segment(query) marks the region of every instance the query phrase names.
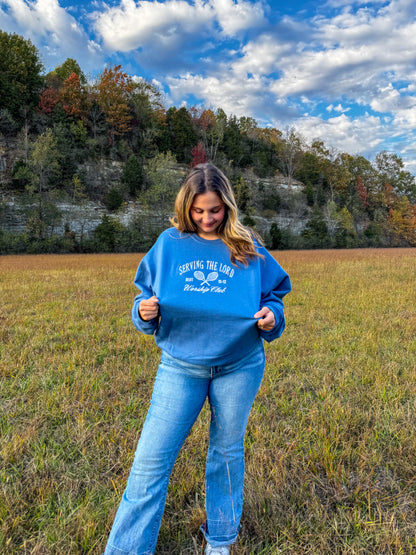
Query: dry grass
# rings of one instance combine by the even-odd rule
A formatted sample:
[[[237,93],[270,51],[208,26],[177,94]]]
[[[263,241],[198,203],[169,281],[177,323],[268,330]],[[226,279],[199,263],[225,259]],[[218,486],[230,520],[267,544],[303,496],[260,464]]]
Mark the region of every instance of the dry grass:
[[[413,553],[416,549],[416,374],[415,249],[278,252],[276,256],[291,276],[294,290],[287,298],[287,330],[281,339],[267,346],[268,369],[249,421],[247,436],[247,475],[243,528],[233,554],[324,554]],[[0,552],[6,554],[101,554],[129,470],[135,446],[148,404],[159,355],[152,338],[137,334],[130,321],[131,300],[135,292],[132,283],[139,255],[57,256],[0,257],[1,302],[0,391]],[[197,553],[203,542],[198,530],[203,518],[203,479],[207,434],[207,412],[205,408],[177,461],[171,483],[157,553]]]

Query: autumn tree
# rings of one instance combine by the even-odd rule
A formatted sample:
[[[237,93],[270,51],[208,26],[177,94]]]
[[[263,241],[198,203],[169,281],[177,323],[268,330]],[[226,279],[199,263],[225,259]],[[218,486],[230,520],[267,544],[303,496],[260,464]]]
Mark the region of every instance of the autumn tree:
[[[80,119],[85,123],[87,119],[88,107],[87,96],[87,92],[85,88],[81,83],[80,79],[76,73],[72,73],[63,83],[62,87],[59,92],[59,98],[62,103],[63,108],[68,115],[76,119]]]
[[[364,209],[365,209],[369,206],[368,199],[368,193],[363,181],[363,180],[360,176],[356,176],[356,191],[362,203]]]
[[[191,169],[192,168],[196,166],[196,165],[208,162],[208,158],[206,153],[205,151],[204,144],[200,141],[192,150],[191,152],[192,156],[192,160],[190,164]]]
[[[206,109],[201,114],[198,119],[198,124],[205,150],[209,159],[215,162],[219,146],[221,143],[224,135],[224,131],[227,118],[221,117],[221,114],[217,116],[212,110]]]
[[[55,108],[60,101],[59,93],[57,89],[53,87],[49,87],[43,91],[40,95],[39,102],[37,108],[38,111],[48,116],[52,114]]]
[[[71,75],[76,74],[79,80],[82,85],[87,85],[87,80],[79,65],[75,60],[71,58],[67,58],[63,63],[59,65],[51,72],[46,76],[46,80],[51,80],[55,78],[62,83],[70,77]]]
[[[413,247],[416,246],[416,204],[412,205],[406,197],[401,197],[396,200],[394,207],[390,208],[389,215],[387,221],[387,228],[395,237],[399,244],[406,244]]]
[[[97,85],[97,103],[104,113],[111,130],[111,143],[114,145],[115,135],[121,135],[128,132],[131,128],[131,116],[128,103],[133,87],[131,79],[127,74],[121,71],[121,64],[112,68],[106,68],[103,73]]]
[[[406,171],[404,167],[404,162],[399,155],[382,151],[376,155],[374,164],[378,172],[381,187],[388,183],[391,185],[394,191],[400,195],[407,196],[410,202],[416,202],[416,185],[415,178],[411,173]]]

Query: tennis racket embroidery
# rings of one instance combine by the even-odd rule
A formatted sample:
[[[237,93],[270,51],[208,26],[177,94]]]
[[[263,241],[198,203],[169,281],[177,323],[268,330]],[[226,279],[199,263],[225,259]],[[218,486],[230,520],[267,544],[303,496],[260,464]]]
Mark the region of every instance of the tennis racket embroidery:
[[[210,282],[215,281],[218,277],[218,273],[216,272],[210,272],[206,278],[203,272],[199,271],[195,271],[194,273],[194,277],[199,280],[201,281],[201,285],[205,284],[210,285]]]

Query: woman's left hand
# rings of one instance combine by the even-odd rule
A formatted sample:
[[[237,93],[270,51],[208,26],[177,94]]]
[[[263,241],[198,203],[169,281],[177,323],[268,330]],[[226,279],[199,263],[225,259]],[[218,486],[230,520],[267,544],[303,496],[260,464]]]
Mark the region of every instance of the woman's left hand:
[[[254,315],[254,318],[261,318],[257,322],[257,326],[262,330],[269,331],[274,328],[275,324],[275,318],[274,314],[272,310],[265,306],[259,311]]]

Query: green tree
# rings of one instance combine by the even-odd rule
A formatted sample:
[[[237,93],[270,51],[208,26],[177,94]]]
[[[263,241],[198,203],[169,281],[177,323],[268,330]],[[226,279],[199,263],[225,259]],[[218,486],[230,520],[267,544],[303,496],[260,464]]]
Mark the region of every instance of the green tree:
[[[176,169],[176,158],[171,152],[165,153],[161,153],[149,160],[146,168],[146,179],[148,182],[148,187],[143,193],[139,194],[139,198],[143,203],[149,214],[150,220],[150,227],[155,228],[160,232],[167,226],[169,217],[173,214],[174,202],[179,189],[182,176],[178,176]]]
[[[180,108],[179,110],[172,106],[167,112],[167,117],[166,121],[169,129],[172,152],[176,157],[179,162],[190,163],[192,157],[191,153],[192,149],[197,142],[197,138],[192,121],[191,115],[185,107]]]
[[[233,187],[236,201],[238,207],[242,212],[247,213],[250,211],[249,203],[250,201],[250,192],[247,183],[243,177],[241,177],[236,180]]]
[[[105,214],[100,223],[94,230],[94,237],[96,244],[96,250],[103,252],[117,252],[123,235],[126,231],[125,227],[117,220]]]
[[[224,130],[223,137],[221,145],[221,149],[230,162],[234,166],[239,166],[242,161],[244,153],[242,145],[240,123],[236,116],[231,116],[226,119],[226,124]]]
[[[150,157],[155,154],[156,146],[156,142],[160,132],[160,118],[164,113],[164,109],[162,103],[162,96],[159,90],[153,85],[143,80],[132,83],[132,91],[129,98],[129,106],[132,117],[130,134],[132,142],[132,148],[141,156],[146,157]]]
[[[131,196],[135,195],[143,189],[144,185],[144,181],[143,166],[142,162],[138,158],[138,157],[132,154],[127,160],[124,166],[123,171],[121,178],[121,182],[126,186],[128,191]]]
[[[306,246],[310,248],[323,248],[329,245],[328,230],[322,213],[318,205],[313,205],[310,218],[305,229],[302,232],[302,236],[305,238]]]
[[[39,98],[38,96],[43,83],[41,75],[43,68],[36,48],[31,42],[16,34],[9,34],[0,30],[0,109],[6,109],[14,119],[22,122],[25,118],[24,108],[26,107],[31,112],[38,103]]]
[[[379,175],[381,187],[388,183],[391,185],[396,193],[407,196],[410,202],[416,202],[416,186],[415,177],[409,172],[405,171],[403,160],[396,154],[390,153],[383,151],[376,155],[374,163]]]
[[[66,80],[73,74],[77,75],[81,84],[85,85],[87,84],[87,80],[79,65],[75,60],[71,58],[67,58],[63,63],[59,65],[51,72],[46,76],[46,80],[52,80],[55,78],[59,80],[62,84]]]
[[[22,168],[25,178],[29,177],[30,183],[26,188],[28,195],[27,224],[31,236],[37,239],[42,239],[52,234],[57,223],[60,218],[59,212],[55,205],[53,195],[54,185],[61,172],[60,160],[61,156],[51,130],[49,129],[36,140],[32,147],[27,166],[29,170]],[[16,176],[19,179],[19,170]]]

